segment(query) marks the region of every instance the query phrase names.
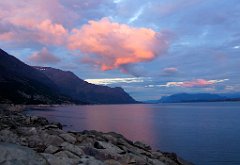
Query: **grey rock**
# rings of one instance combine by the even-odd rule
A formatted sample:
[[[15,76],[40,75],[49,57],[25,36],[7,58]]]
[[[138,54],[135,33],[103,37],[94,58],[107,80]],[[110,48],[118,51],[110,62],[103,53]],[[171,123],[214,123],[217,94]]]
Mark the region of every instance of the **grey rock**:
[[[102,149],[98,149],[91,147],[82,147],[83,150],[86,155],[89,155],[95,157],[96,159],[104,161],[110,159],[118,160],[121,159],[122,156],[120,154],[113,152],[113,153],[106,151],[108,150]]]
[[[94,147],[97,149],[105,149],[103,145],[101,143],[97,141],[97,142],[94,143]]]
[[[89,137],[88,137],[85,135],[81,136],[82,139],[81,140],[81,145],[84,146],[93,147],[95,142],[97,141],[93,138]]]
[[[38,134],[34,135],[27,137],[20,138],[22,139],[26,138],[27,142],[26,140],[27,146],[28,146],[32,148],[38,147],[39,145],[43,146],[45,142],[43,140]],[[23,143],[20,144],[25,145]],[[22,142],[24,142],[23,140]]]
[[[65,133],[58,135],[61,137],[66,141],[73,144],[77,141],[75,137],[69,133]]]
[[[149,162],[150,164],[157,165],[175,165],[173,164],[166,164],[163,162],[159,160],[155,159],[150,159]]]
[[[18,129],[16,130],[18,134],[21,134],[23,136],[28,136],[37,134],[37,130],[36,127],[18,127],[20,128],[16,128]]]
[[[64,150],[70,151],[71,152],[78,156],[82,156],[84,154],[83,150],[79,147],[75,145],[71,144],[67,142],[65,142],[61,144],[61,148]]]
[[[104,161],[104,164],[109,165],[121,165],[121,163],[115,160],[111,159]]]
[[[156,159],[158,159],[162,157],[164,155],[160,152],[152,151],[153,157]]]
[[[145,150],[151,150],[151,147],[150,146],[138,141],[137,140],[134,144],[135,146]]]
[[[64,141],[62,138],[56,135],[50,135],[46,133],[44,133],[42,134],[42,138],[43,140],[45,145],[52,145],[57,146],[61,145]]]
[[[76,163],[79,162],[80,159],[81,158],[76,155],[68,151],[61,151],[59,152],[55,153],[57,154],[53,154],[59,158],[64,159],[68,160],[67,159],[71,160],[71,161]]]
[[[52,154],[58,151],[60,149],[58,147],[51,145],[49,145],[45,150],[44,152],[47,153]]]
[[[7,129],[3,129],[5,130],[1,130],[0,133],[0,141],[5,142],[14,143],[18,143],[19,142],[19,138],[18,138],[17,134],[16,134],[11,131]]]
[[[54,155],[46,153],[41,153],[42,156],[47,160],[48,164],[53,165],[75,165],[79,163],[79,161],[73,160],[66,157],[58,157]]]
[[[115,137],[109,134],[103,134],[103,136],[106,140],[107,138],[107,141],[113,143],[113,144],[117,144],[118,139]]]
[[[56,125],[52,124],[50,125],[46,125],[45,124],[44,129],[51,129],[49,128],[53,129],[51,128],[56,129],[60,128]]]
[[[107,165],[101,161],[94,158],[95,157],[88,156],[84,156],[82,157],[81,157],[79,165]]]
[[[134,156],[131,154],[127,155],[126,155],[123,160],[126,161],[127,164],[136,164],[137,162],[135,156]]]
[[[66,132],[60,129],[51,128],[46,130],[45,131],[45,132],[51,135],[57,135],[60,136],[58,135],[63,134]]]
[[[110,143],[102,141],[98,141],[98,144],[104,148],[105,150],[105,152],[107,152],[111,154],[118,154],[123,152],[123,150],[122,150],[118,147]]]
[[[47,163],[45,159],[43,157],[32,150],[26,147],[21,146],[14,144],[4,143],[0,143],[0,164],[13,165],[47,165]]]
[[[79,135],[81,136],[77,136],[76,140],[77,138],[77,142],[81,142],[80,143],[87,137],[83,136]]]

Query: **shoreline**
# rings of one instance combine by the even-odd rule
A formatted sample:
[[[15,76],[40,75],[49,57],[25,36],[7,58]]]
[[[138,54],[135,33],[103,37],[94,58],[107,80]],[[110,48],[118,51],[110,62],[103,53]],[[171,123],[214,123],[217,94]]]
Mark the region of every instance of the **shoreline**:
[[[25,115],[19,112],[0,109],[0,152],[3,153],[0,157],[0,162],[4,162],[12,164],[19,162],[28,162],[40,164],[86,164],[99,165],[103,164],[110,165],[132,164],[173,165],[190,165],[192,164],[179,157],[174,153],[169,153],[158,151],[154,151],[150,146],[137,141],[135,142],[129,140],[117,133],[111,132],[105,133],[92,130],[79,132],[72,131],[68,132],[62,130],[62,125],[59,123],[51,123],[46,118],[34,116]]]

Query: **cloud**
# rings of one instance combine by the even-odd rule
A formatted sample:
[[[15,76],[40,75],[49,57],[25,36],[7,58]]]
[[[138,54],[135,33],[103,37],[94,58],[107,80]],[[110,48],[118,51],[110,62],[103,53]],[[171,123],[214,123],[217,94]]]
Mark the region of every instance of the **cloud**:
[[[28,42],[36,42],[45,45],[49,44],[54,45],[63,45],[66,40],[67,35],[68,33],[66,29],[60,24],[56,24],[51,22],[50,20],[46,19],[41,22],[34,24],[36,23],[27,23],[23,20],[19,21],[17,26],[13,25],[14,29],[0,34],[0,40],[3,41],[8,41],[21,43]]]
[[[114,0],[114,3],[119,3],[124,0]]]
[[[178,69],[173,67],[168,67],[170,68],[165,68],[163,69],[164,75],[169,75],[176,74],[178,71]]]
[[[86,81],[93,84],[102,85],[106,85],[120,83],[139,83],[144,82],[145,78],[146,80],[147,78],[138,77],[140,78],[112,78],[106,79],[108,78],[102,79],[88,79],[84,80]]]
[[[239,49],[240,47],[239,45],[237,45],[232,48],[234,49]]]
[[[59,45],[63,44],[66,39],[68,31],[64,26],[64,24],[68,25],[68,19],[72,19],[71,15],[72,13],[68,11],[62,6],[58,0],[53,0],[49,1],[45,0],[37,0],[33,1],[29,0],[21,1],[10,0],[8,1],[0,1],[0,18],[1,22],[0,29],[0,41],[6,41],[19,44],[28,43],[36,43],[44,45],[50,44],[53,45]]]
[[[83,26],[79,29],[73,29],[70,37],[69,38],[68,47],[72,50],[79,50],[86,55],[83,61],[89,63],[99,66],[103,70],[110,70],[124,67],[124,65],[133,64],[137,63],[142,62],[150,61],[154,59],[158,56],[163,54],[167,49],[169,44],[168,37],[163,33],[155,32],[154,30],[145,28],[137,28],[131,27],[125,24],[121,24],[112,22],[107,18],[104,18],[98,21],[89,21],[89,23]]]
[[[140,8],[134,15],[134,16],[129,19],[128,23],[131,23],[137,20],[138,20],[138,19],[142,14],[144,10],[144,6]]]
[[[149,28],[144,28],[132,27],[126,24],[122,24],[110,21],[108,18],[103,18],[97,21],[92,20],[85,24],[80,19],[83,15],[87,15],[86,18],[92,18],[91,15],[95,15],[94,19],[100,17],[100,15],[96,16],[95,10],[101,12],[104,7],[115,5],[113,1],[107,0],[102,0],[97,2],[93,0],[83,3],[76,0],[64,1],[66,0],[34,0],[36,1],[27,0],[21,1],[13,0],[7,1],[0,1],[0,42],[6,43],[15,47],[21,46],[26,46],[35,48],[59,46],[72,50],[79,50],[81,55],[82,62],[92,64],[98,67],[103,71],[115,69],[119,69],[123,72],[133,72],[130,65],[153,60],[167,51],[169,44],[169,32],[157,32]],[[135,20],[140,15],[144,8],[142,6],[136,14],[134,18]],[[69,23],[69,20],[78,20],[73,24]],[[73,9],[81,9],[81,12],[76,11],[72,12]]]
[[[0,17],[2,21],[9,22],[15,25],[30,25],[34,23],[40,22],[44,20],[48,19],[56,23],[63,24],[67,25],[69,23],[69,19],[74,19],[75,15],[72,11],[67,10],[64,5],[63,6],[59,0],[33,0],[35,1],[29,0],[20,1],[16,0],[9,0],[7,1],[0,1]]]
[[[28,59],[30,61],[34,63],[41,64],[54,64],[60,62],[60,59],[53,54],[49,52],[47,48],[44,47],[40,52],[36,52],[31,55]]]
[[[197,79],[192,81],[176,82],[167,82],[166,84],[162,85],[149,85],[145,87],[151,87],[149,88],[156,87],[183,87],[187,88],[198,87],[207,87],[215,84],[224,82],[229,80],[229,79],[213,80]]]

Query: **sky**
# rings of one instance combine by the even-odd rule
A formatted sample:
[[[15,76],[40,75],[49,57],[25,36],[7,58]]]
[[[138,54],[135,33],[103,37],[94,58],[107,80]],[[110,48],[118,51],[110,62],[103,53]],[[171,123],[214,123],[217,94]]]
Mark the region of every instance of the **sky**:
[[[0,48],[15,56],[31,66],[48,66],[72,71],[81,78],[91,83],[106,85],[113,87],[120,86],[138,101],[159,99],[163,96],[184,92],[193,93],[225,93],[240,92],[240,4],[238,0],[119,0],[13,0],[0,1]]]

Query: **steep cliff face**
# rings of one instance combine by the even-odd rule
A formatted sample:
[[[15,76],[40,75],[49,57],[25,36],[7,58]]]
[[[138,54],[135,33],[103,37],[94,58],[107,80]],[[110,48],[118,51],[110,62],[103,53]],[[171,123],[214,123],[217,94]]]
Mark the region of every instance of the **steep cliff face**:
[[[22,62],[13,56],[10,55],[1,49],[0,50],[0,103],[4,103],[27,104],[37,104],[44,103],[42,104],[60,103],[69,102],[71,99],[59,94],[57,86],[45,75],[36,69]]]
[[[120,87],[112,88],[105,86],[103,86],[91,84],[81,79],[71,72],[67,71],[63,71],[61,70],[48,67],[34,67],[43,73],[57,85],[61,92],[71,97],[76,100],[79,100],[95,104],[115,104],[132,103],[136,103],[136,101]]]

